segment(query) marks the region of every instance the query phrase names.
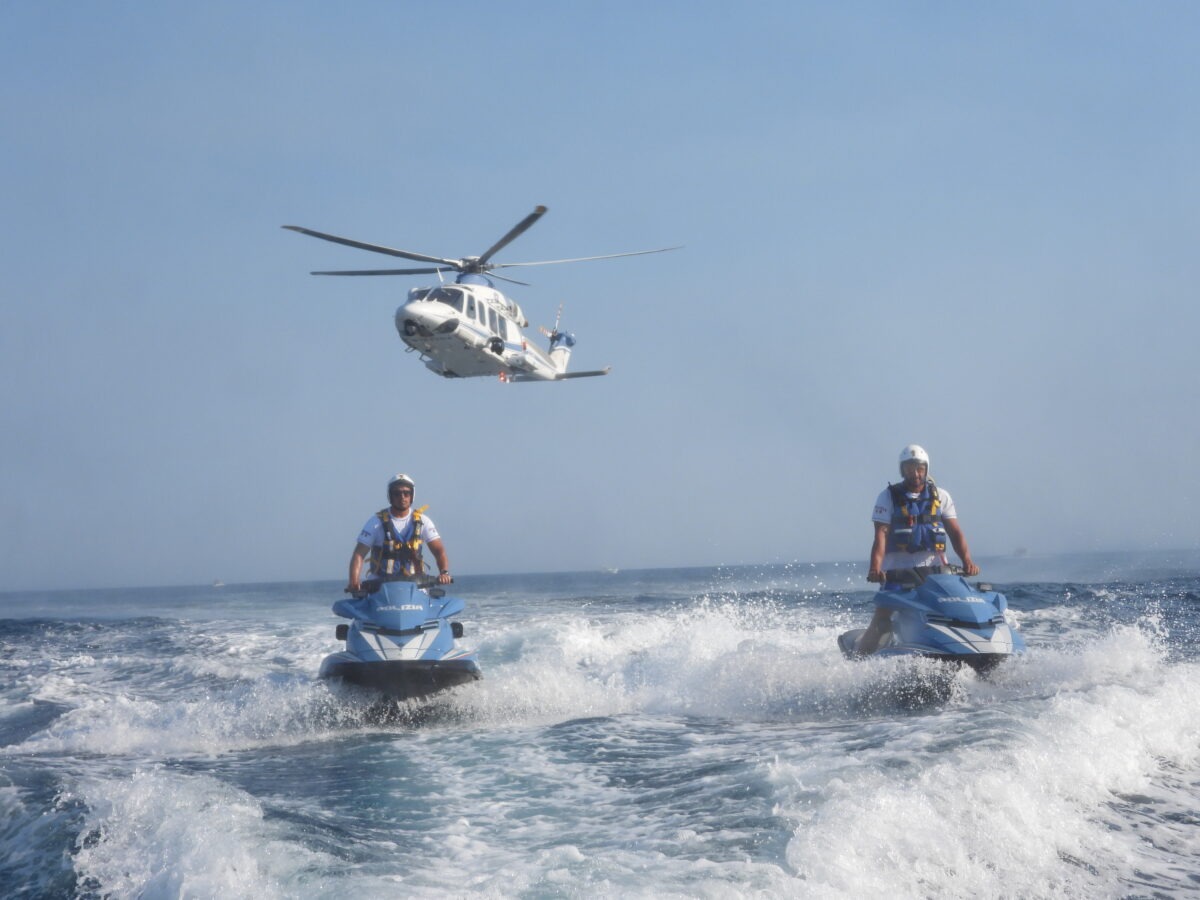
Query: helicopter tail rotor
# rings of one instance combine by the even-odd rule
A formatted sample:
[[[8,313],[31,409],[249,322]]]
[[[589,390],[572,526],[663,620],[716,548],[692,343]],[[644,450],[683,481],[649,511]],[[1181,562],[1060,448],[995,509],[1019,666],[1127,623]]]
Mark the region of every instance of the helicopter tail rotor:
[[[560,326],[563,304],[560,303],[556,315],[553,330],[548,330],[543,326],[539,326],[539,331],[549,339],[549,356],[559,373],[565,373],[572,349],[576,342],[575,336],[568,332],[561,331]]]
[[[552,331],[548,330],[543,326],[539,326],[539,331],[553,341],[553,337],[559,333],[559,326],[564,304],[560,303],[557,310],[554,326]]]

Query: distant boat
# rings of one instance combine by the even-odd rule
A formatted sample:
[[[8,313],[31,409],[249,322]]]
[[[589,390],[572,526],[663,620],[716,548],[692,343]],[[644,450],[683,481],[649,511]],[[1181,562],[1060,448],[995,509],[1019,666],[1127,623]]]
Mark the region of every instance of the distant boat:
[[[219,579],[213,582],[213,588],[221,588],[225,586],[224,582]]]

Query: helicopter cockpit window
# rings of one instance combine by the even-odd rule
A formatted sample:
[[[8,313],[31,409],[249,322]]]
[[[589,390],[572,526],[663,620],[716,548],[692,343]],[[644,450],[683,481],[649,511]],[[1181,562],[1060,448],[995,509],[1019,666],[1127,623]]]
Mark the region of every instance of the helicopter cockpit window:
[[[475,298],[472,296],[467,298],[466,314],[469,318],[474,319],[476,318],[476,303]]]
[[[463,293],[459,290],[452,288],[437,288],[430,293],[426,299],[439,302],[445,303],[453,307],[461,313],[464,308],[464,302]]]

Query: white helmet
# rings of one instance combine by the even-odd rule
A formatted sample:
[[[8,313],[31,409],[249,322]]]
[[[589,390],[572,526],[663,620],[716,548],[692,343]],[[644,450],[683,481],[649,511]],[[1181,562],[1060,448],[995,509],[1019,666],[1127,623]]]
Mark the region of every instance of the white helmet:
[[[411,478],[405,474],[401,473],[393,476],[389,481],[387,486],[389,493],[393,485],[399,483],[407,485],[415,491],[415,484]]]
[[[927,470],[929,469],[929,457],[926,451],[921,446],[914,444],[909,444],[902,450],[899,458],[900,474],[904,476],[904,462],[913,461],[924,464]]]

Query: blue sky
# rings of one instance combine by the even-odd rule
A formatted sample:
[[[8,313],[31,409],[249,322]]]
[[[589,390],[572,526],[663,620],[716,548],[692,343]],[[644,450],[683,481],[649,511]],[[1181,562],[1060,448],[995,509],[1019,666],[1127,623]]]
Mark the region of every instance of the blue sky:
[[[952,491],[975,554],[1196,547],[1198,220],[1200,216],[1200,10],[1190,3],[756,3],[717,13],[686,3],[205,4],[41,2],[0,6],[3,327],[0,338],[0,589],[341,578],[360,524],[382,504],[388,475],[407,470],[442,531],[457,573],[866,559],[871,505],[909,441],[928,447],[934,477]],[[520,262],[685,244],[675,253],[529,270],[531,286],[509,290],[535,323],[550,324],[561,301],[580,369],[613,365],[612,376],[549,386],[439,380],[403,349],[390,318],[415,279],[314,279],[310,269],[375,267],[381,258],[281,230],[293,224],[441,256],[479,254],[540,202],[551,211],[497,258]]]

